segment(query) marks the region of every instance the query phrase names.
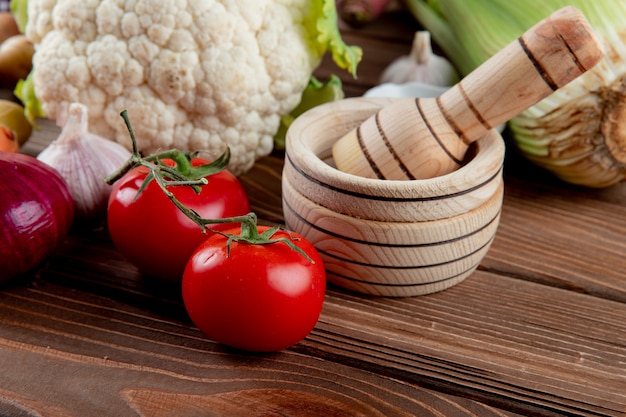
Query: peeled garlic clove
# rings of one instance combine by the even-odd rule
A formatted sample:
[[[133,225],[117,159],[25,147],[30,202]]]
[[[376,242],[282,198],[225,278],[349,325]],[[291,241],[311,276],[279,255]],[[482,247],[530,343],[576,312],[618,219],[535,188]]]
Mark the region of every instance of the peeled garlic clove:
[[[453,85],[459,81],[459,77],[453,65],[445,58],[434,54],[432,50],[430,32],[426,31],[417,31],[415,34],[410,54],[396,59],[382,72],[380,83],[394,83],[398,84],[415,81],[438,86],[449,86]]]
[[[112,187],[104,182],[105,177],[119,168],[130,158],[131,152],[120,144],[88,132],[88,111],[85,105],[78,103],[71,103],[66,121],[58,138],[42,151],[37,158],[56,169],[66,181],[76,205],[76,211],[77,217],[87,220],[96,220],[104,217],[108,200]]]

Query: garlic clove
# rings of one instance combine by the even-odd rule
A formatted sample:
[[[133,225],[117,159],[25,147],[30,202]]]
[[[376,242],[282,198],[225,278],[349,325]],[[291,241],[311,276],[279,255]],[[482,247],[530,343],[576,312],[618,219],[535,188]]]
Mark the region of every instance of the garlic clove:
[[[65,122],[58,138],[42,151],[37,158],[46,163],[57,170],[65,180],[75,202],[77,218],[85,220],[99,220],[104,218],[108,201],[112,186],[107,184],[103,179],[109,174],[122,166],[131,156],[131,152],[120,144],[88,132],[88,111],[85,105],[78,103],[72,103],[69,108]]]
[[[430,32],[426,31],[417,31],[415,34],[410,54],[398,58],[388,65],[383,72],[380,79],[380,83],[394,83],[419,82],[439,86],[449,86],[453,85],[459,81],[459,76],[453,65],[444,57],[434,54],[432,50]]]
[[[366,91],[363,95],[365,97],[403,98],[412,97],[427,98],[438,97],[450,88],[447,86],[441,86],[415,81],[409,81],[411,82],[397,83],[382,83]]]

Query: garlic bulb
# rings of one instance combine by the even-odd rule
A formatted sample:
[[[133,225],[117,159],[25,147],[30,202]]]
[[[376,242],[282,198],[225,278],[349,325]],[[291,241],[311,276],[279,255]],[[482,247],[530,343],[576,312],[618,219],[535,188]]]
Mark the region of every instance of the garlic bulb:
[[[69,107],[67,118],[63,126],[59,137],[41,152],[37,158],[56,169],[66,181],[71,194],[75,202],[77,217],[86,220],[100,219],[104,216],[112,186],[105,183],[104,178],[112,172],[121,167],[131,156],[131,152],[118,143],[88,132],[88,110],[85,105],[78,103],[72,103]]]
[[[434,54],[432,50],[430,32],[426,31],[417,31],[415,34],[410,54],[396,59],[382,72],[380,83],[404,83],[414,81],[440,86],[451,86],[459,81],[459,77],[453,65],[445,58]]]

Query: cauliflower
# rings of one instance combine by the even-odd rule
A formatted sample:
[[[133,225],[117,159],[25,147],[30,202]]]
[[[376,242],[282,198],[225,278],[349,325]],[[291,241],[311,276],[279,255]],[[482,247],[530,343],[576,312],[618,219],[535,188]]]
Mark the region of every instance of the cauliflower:
[[[146,154],[173,148],[194,151],[207,151],[213,158],[230,146],[231,156],[229,170],[238,175],[250,169],[257,159],[270,153],[281,118],[297,106],[313,72],[326,52],[330,49],[337,64],[354,74],[362,53],[359,48],[345,46],[339,34],[334,0],[28,0],[25,33],[35,45],[32,74],[15,91],[29,109],[41,109],[45,115],[62,123],[69,104],[79,102],[89,107],[89,127],[94,133],[118,142],[130,148],[130,138],[119,112],[127,109],[139,147]],[[34,98],[27,93],[35,93],[37,104],[27,103]]]

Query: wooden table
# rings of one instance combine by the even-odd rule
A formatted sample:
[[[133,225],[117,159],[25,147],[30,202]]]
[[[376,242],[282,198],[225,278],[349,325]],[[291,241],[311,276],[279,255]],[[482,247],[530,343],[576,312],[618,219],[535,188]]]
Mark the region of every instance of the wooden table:
[[[444,292],[421,297],[393,299],[365,296],[330,287],[319,323],[307,339],[285,351],[264,355],[242,354],[210,341],[188,320],[176,288],[163,288],[146,281],[117,253],[104,230],[88,233],[73,232],[58,253],[32,278],[3,286],[0,292],[0,416],[75,416],[385,416],[626,416],[626,197],[621,185],[608,190],[586,190],[562,183],[518,157],[513,150],[508,150],[505,175],[506,187],[502,218],[494,244],[476,272],[464,282]],[[363,46],[365,55],[357,81],[344,77],[347,95],[358,95],[377,82],[378,73],[394,58],[407,52],[416,23],[409,17],[393,13],[363,30],[344,30],[346,42]],[[242,179],[251,197],[254,211],[267,223],[282,223],[280,187],[282,156],[277,154],[264,158]],[[23,151],[35,154],[58,132],[50,122],[32,138]],[[317,73],[323,78],[332,68],[327,59]]]

